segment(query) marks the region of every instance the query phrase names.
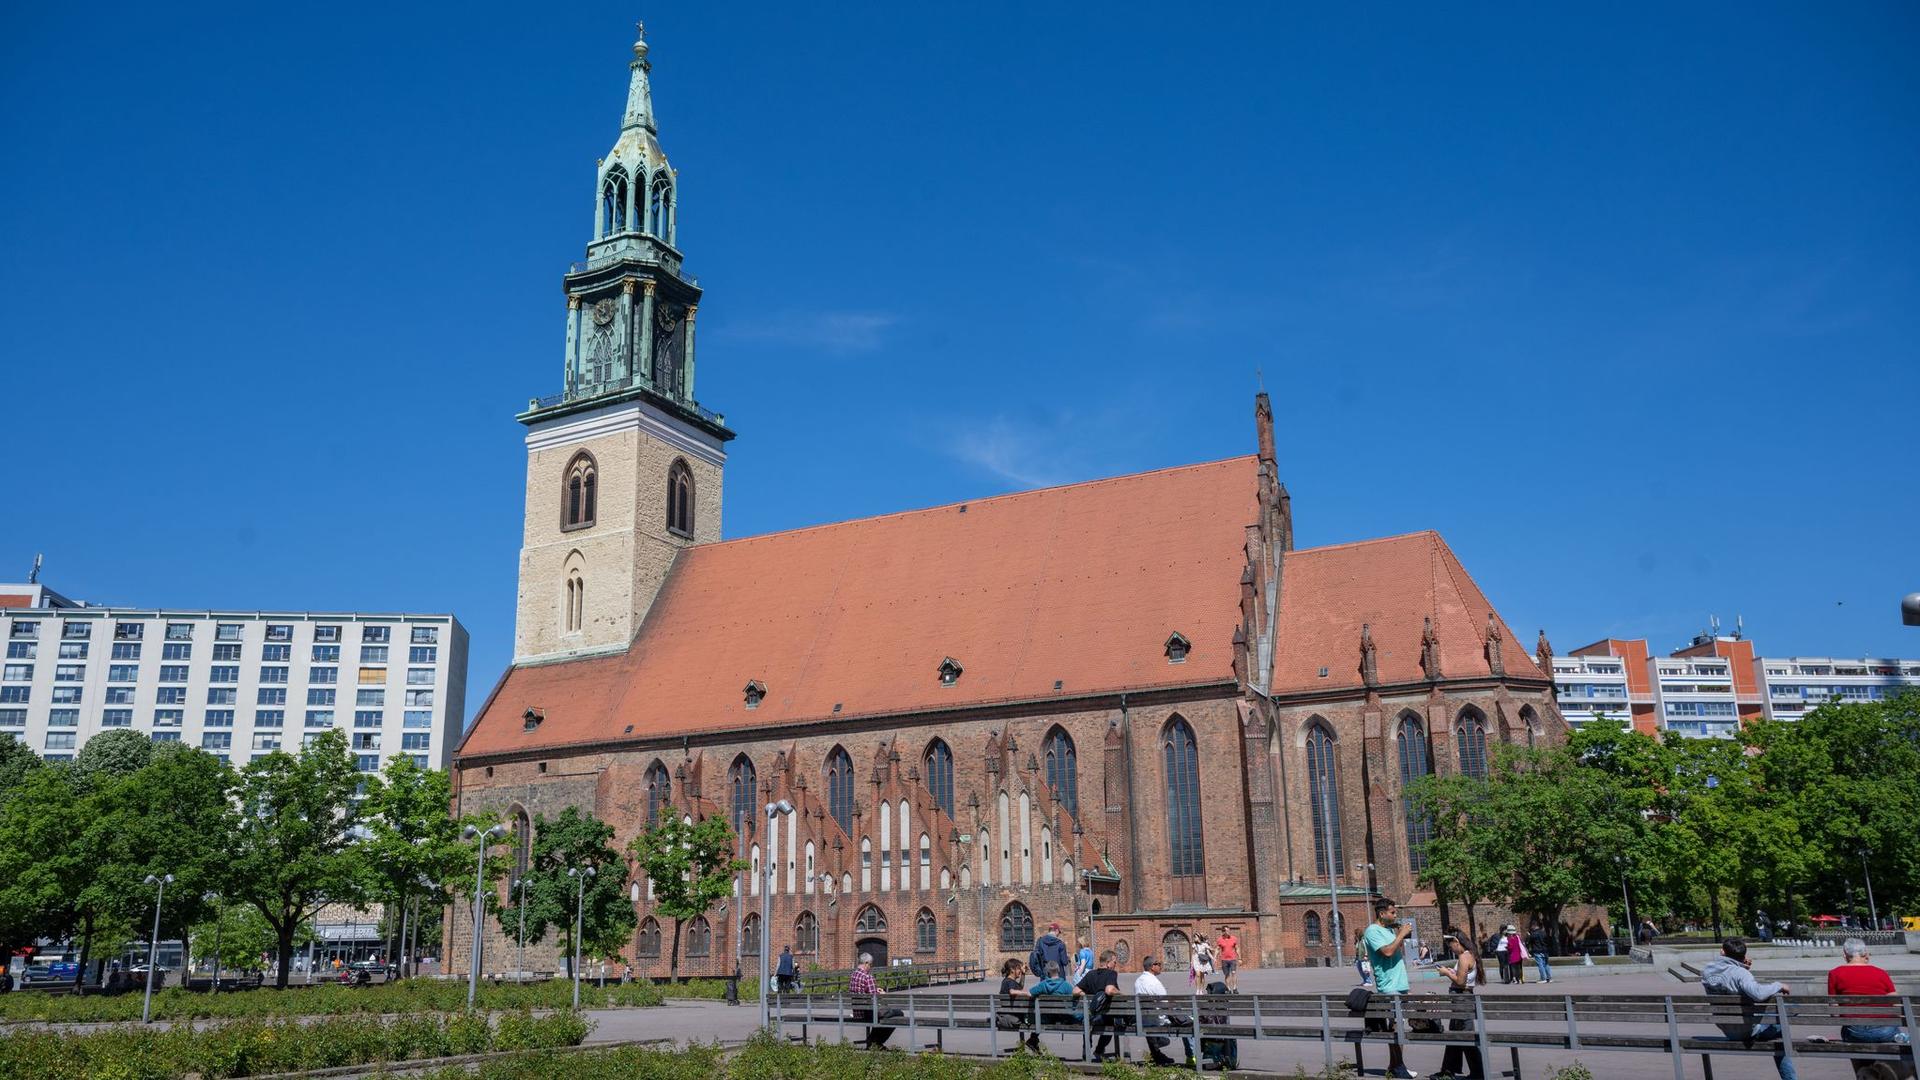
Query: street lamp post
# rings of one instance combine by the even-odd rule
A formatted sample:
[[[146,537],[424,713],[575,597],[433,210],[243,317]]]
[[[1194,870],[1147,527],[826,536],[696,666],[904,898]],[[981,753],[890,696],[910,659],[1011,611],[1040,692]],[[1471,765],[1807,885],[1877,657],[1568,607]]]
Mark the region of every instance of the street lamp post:
[[[1863,846],[1859,851],[1863,872],[1863,877],[1870,908],[1871,928],[1877,931],[1880,926],[1871,881],[1870,870],[1867,859],[1867,851]]]
[[[777,815],[793,813],[794,807],[790,801],[784,799],[765,804],[765,818],[768,828],[761,831],[766,846],[763,850],[764,879],[763,884],[762,943],[759,961],[759,997],[761,1004],[761,1028],[767,1028],[771,1021],[769,984],[770,980],[769,950],[767,946],[770,940],[771,896],[775,881],[775,854],[772,843],[765,840],[772,836],[772,825]]]
[[[217,894],[218,900],[216,911],[216,925],[214,966],[211,993],[217,994],[218,984],[222,966],[222,935],[224,916],[224,897]]]
[[[1329,877],[1329,895],[1331,910],[1330,933],[1334,944],[1335,966],[1344,966],[1342,939],[1343,934],[1339,911],[1337,887],[1337,867],[1331,829],[1332,825],[1331,807],[1328,792],[1332,776],[1327,776],[1327,782],[1321,784],[1321,799],[1323,843],[1326,851],[1326,866]]]
[[[152,993],[155,969],[157,965],[157,946],[164,892],[165,887],[175,881],[175,876],[169,873],[164,875],[146,875],[145,884],[157,886],[153,929],[150,938],[147,978],[143,1002],[142,1023],[150,1022]]]
[[[496,825],[483,831],[469,824],[463,831],[462,839],[478,839],[477,848],[476,886],[473,900],[472,939],[469,982],[468,1007],[473,1007],[476,1001],[479,974],[483,959],[484,872],[487,849],[491,841],[505,835],[507,829],[502,825]]]
[[[581,941],[583,921],[584,889],[587,879],[596,876],[596,869],[590,865],[585,867],[574,867],[568,869],[568,876],[577,880],[576,914],[573,941],[574,946],[572,968],[573,986],[572,1005],[575,1010],[579,1009]]]
[[[1628,935],[1629,953],[1632,950],[1636,925],[1633,916],[1626,872],[1624,866],[1624,860],[1616,855],[1614,859],[1619,870],[1629,934]]]
[[[526,972],[524,965],[525,927],[525,888],[528,880],[524,876],[513,882],[513,888],[516,892],[519,924],[518,939],[518,951],[516,959],[516,981],[524,981]]]

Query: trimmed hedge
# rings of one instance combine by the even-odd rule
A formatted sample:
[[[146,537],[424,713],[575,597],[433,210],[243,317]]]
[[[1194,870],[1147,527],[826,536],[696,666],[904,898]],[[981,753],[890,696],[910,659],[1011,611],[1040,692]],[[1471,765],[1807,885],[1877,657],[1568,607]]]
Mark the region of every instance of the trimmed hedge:
[[[169,988],[155,993],[153,1017],[164,1020],[182,1020],[465,1011],[467,987],[464,982],[416,979],[365,987],[326,985],[275,990],[270,988],[212,994]],[[130,1021],[140,1018],[141,995],[104,996],[17,992],[0,996],[0,1019],[72,1023]],[[481,984],[477,1006],[483,1009],[555,1009],[571,1007],[571,982],[555,980],[528,984]],[[609,984],[604,988],[582,981],[581,1008],[642,1007],[659,1005],[672,990],[671,996],[721,996],[716,982],[710,995],[701,987],[660,987],[649,983]]]
[[[153,1080],[195,1073],[207,1080],[508,1050],[547,1049],[580,1044],[591,1030],[592,1022],[567,1010],[539,1016],[522,1011],[493,1015],[477,1012],[428,1014],[383,1020],[371,1017],[332,1018],[306,1022],[290,1019],[237,1021],[198,1029],[189,1023],[165,1029],[130,1026],[90,1032],[65,1032],[35,1027],[13,1032],[0,1043],[6,1076],[23,1080]]]

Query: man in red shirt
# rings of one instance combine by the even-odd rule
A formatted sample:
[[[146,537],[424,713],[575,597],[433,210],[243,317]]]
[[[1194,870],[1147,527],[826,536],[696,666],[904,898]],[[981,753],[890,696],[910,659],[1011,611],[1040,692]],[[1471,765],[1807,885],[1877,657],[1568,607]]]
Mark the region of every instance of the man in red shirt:
[[[1229,928],[1223,927],[1218,930],[1216,942],[1217,956],[1221,964],[1221,970],[1229,990],[1237,992],[1238,948],[1238,939]]]
[[[1843,943],[1844,963],[1829,971],[1827,992],[1829,996],[1891,996],[1897,993],[1889,974],[1883,969],[1873,964],[1864,940],[1857,938],[1847,938]],[[1895,1042],[1908,1043],[1909,1035],[1894,1024],[1884,1023],[1898,1014],[1890,1010],[1861,1009],[1853,1011],[1848,1015],[1870,1023],[1844,1025],[1841,1030],[1842,1039],[1848,1042],[1877,1043]]]

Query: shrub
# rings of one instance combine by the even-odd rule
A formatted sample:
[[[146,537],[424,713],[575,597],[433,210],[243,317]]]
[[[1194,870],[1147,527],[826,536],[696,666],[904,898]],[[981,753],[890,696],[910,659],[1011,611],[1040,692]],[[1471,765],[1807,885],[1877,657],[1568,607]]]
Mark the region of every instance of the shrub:
[[[464,1011],[466,1007],[466,983],[440,980],[408,980],[358,989],[332,984],[276,990],[268,988],[212,994],[170,988],[155,992],[153,1016],[161,1021]],[[39,1021],[62,1023],[130,1021],[140,1017],[140,995],[106,996],[55,995],[35,992],[0,995],[0,1020]],[[525,984],[481,984],[477,1005],[484,1009],[550,1009],[571,1007],[572,984],[564,979]],[[642,1007],[658,1005],[667,997],[659,986],[646,982],[600,986],[582,981],[582,1006],[586,1008]],[[722,982],[703,980],[674,988],[675,996],[720,998]]]

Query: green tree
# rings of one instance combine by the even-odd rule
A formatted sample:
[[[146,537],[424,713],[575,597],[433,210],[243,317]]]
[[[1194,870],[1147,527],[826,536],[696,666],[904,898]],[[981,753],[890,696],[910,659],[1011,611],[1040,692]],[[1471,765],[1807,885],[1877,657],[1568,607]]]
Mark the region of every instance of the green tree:
[[[393,757],[380,777],[370,782],[361,809],[369,833],[362,843],[363,862],[371,874],[371,890],[389,902],[391,918],[397,921],[413,900],[420,900],[422,909],[441,907],[449,899],[451,886],[460,880],[476,855],[471,845],[461,841],[460,831],[470,820],[484,828],[488,823],[476,819],[456,820],[450,815],[450,781],[446,771],[420,768],[407,754]],[[389,929],[397,933],[401,925],[397,922]]]
[[[79,931],[75,895],[88,874],[85,853],[71,841],[85,833],[90,807],[71,779],[68,767],[44,766],[23,770],[0,806],[0,946],[10,952],[42,936],[62,937]],[[13,740],[0,740],[1,747]]]
[[[622,858],[611,845],[614,832],[611,826],[569,805],[551,823],[542,815],[533,820],[534,835],[524,890],[527,940],[541,942],[549,929],[559,929],[570,975],[574,948],[573,926],[580,883],[566,871],[592,867],[596,873],[584,885],[584,900],[580,904],[583,951],[605,955],[619,951],[637,922],[626,888],[627,876]],[[512,894],[496,908],[497,922],[510,940],[518,936],[521,897]]]
[[[104,776],[113,777],[129,775],[148,765],[154,759],[154,743],[147,734],[129,728],[104,731],[91,737],[81,747],[74,762],[75,772],[84,777]]]
[[[1458,774],[1442,776],[1430,774],[1410,784],[1407,794],[1413,805],[1431,820],[1430,836],[1424,847],[1425,864],[1418,878],[1448,900],[1460,902],[1465,907],[1470,941],[1479,941],[1476,908],[1480,903],[1506,901],[1512,877],[1490,824],[1488,806],[1493,795],[1488,781]]]
[[[314,739],[296,755],[278,751],[253,759],[241,772],[233,793],[239,816],[228,861],[231,871],[228,895],[252,905],[275,932],[276,986],[286,986],[297,932],[325,903],[359,903],[366,897],[366,873],[353,837],[360,823],[356,799],[360,782],[343,733],[331,730]]]
[[[217,955],[222,970],[249,972],[266,970],[267,960],[275,954],[277,934],[256,909],[249,905],[234,903],[215,906],[211,917],[193,925],[190,933],[191,955],[194,962],[212,965]],[[296,947],[304,946],[311,936],[304,925],[295,940]]]
[[[0,735],[0,804],[23,782],[28,771],[41,767],[44,763],[22,740],[11,736]]]
[[[653,909],[674,920],[669,976],[677,981],[682,927],[687,921],[705,914],[714,904],[731,893],[736,876],[749,864],[734,857],[735,837],[725,817],[713,815],[694,822],[674,809],[664,807],[656,823],[632,839],[629,849],[635,858],[638,875],[651,885]]]

